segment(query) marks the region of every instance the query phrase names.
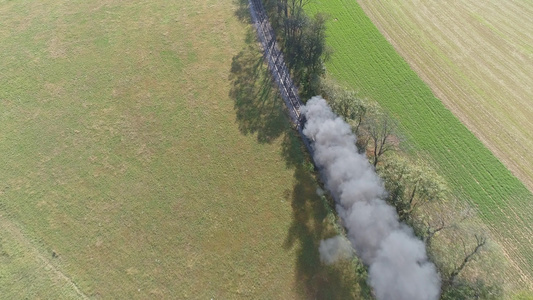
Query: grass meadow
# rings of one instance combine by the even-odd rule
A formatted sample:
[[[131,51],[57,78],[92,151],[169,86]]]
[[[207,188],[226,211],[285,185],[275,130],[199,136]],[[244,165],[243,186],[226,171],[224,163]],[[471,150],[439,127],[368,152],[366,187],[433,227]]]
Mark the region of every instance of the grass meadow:
[[[474,205],[481,219],[488,227],[494,239],[502,246],[509,265],[504,276],[518,289],[532,290],[533,286],[533,250],[532,246],[533,226],[533,196],[526,188],[441,102],[381,34],[355,1],[341,0],[314,1],[306,7],[310,13],[323,12],[329,16],[328,27],[328,43],[335,51],[327,65],[328,74],[341,83],[357,91],[363,97],[375,100],[398,120],[405,139],[406,150],[414,155],[427,159],[447,180],[457,196]]]
[[[335,234],[331,209],[315,193],[317,185],[295,132],[289,126],[282,104],[269,78],[250,26],[245,2],[207,0],[203,1],[35,1],[0,1],[0,207],[0,295],[10,299],[36,298],[47,299],[119,298],[134,299],[294,299],[323,298],[338,299],[361,298],[369,293],[363,279],[354,272],[354,261],[326,267],[319,262],[318,242]]]

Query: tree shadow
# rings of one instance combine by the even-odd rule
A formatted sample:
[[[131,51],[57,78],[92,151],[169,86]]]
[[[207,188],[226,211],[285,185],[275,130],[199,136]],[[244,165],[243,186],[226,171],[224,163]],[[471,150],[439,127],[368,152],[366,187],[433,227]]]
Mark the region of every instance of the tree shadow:
[[[270,72],[264,61],[263,55],[258,47],[253,28],[249,28],[245,39],[246,45],[232,60],[229,78],[231,85],[229,96],[233,99],[238,127],[241,133],[245,135],[256,135],[258,143],[270,143],[281,138],[282,150],[282,156],[288,167],[300,166],[304,161],[304,149],[298,134],[291,124],[283,101],[276,86],[272,81]]]
[[[293,190],[285,192],[291,203],[293,214],[293,220],[284,242],[283,246],[287,251],[296,247],[297,255],[297,278],[301,288],[304,292],[303,299],[371,299],[370,290],[366,282],[366,270],[356,258],[351,261],[341,261],[329,266],[324,264],[320,261],[319,248],[320,241],[338,234],[334,226],[335,219],[332,210],[325,197],[318,196],[316,192],[317,180],[311,164],[307,163],[295,167],[294,177],[296,182]]]
[[[234,3],[236,4],[237,8],[235,11],[235,15],[241,22],[248,23],[250,22],[250,13],[248,5],[248,0],[235,0]]]
[[[269,77],[269,69],[263,65],[263,58],[260,52],[251,45],[248,45],[245,49],[233,57],[231,67],[230,80],[232,83],[232,87],[230,91],[230,96],[234,101],[234,105],[239,129],[244,135],[257,134],[257,138],[260,143],[269,143],[281,136],[286,129],[284,125],[287,121],[282,108],[281,98],[277,95]]]
[[[331,266],[327,266],[321,263],[318,248],[321,240],[336,235],[332,210],[325,198],[320,197],[316,194],[317,180],[312,164],[298,133],[291,124],[285,106],[273,81],[257,42],[254,28],[250,26],[245,38],[246,45],[232,60],[229,78],[231,85],[229,96],[233,99],[238,127],[243,135],[256,135],[258,143],[270,143],[281,140],[282,156],[288,168],[294,169],[294,187],[285,192],[286,200],[292,204],[292,222],[282,246],[287,251],[296,251],[296,288],[301,291],[301,299],[369,299],[364,295],[369,295],[365,277],[359,273],[353,261],[341,262]],[[244,22],[249,23],[248,0],[235,0],[238,6],[236,16]]]

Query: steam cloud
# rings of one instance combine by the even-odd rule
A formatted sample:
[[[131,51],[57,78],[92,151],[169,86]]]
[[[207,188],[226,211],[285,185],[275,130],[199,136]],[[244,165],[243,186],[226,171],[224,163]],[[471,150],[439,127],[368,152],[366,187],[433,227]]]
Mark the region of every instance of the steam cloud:
[[[320,257],[321,261],[327,264],[331,264],[339,260],[351,258],[353,255],[354,250],[352,247],[351,242],[342,236],[335,236],[335,237],[321,241],[319,248]]]
[[[349,125],[333,113],[324,99],[315,95],[301,110],[307,120],[303,132],[312,142],[315,162],[321,170],[327,189],[331,192],[337,203],[337,210],[347,230],[347,236],[362,261],[369,266],[369,283],[374,289],[377,298],[381,300],[419,300],[438,299],[440,291],[440,278],[433,263],[428,261],[425,246],[413,233],[412,229],[399,222],[395,209],[383,200],[386,193],[382,181],[364,155],[358,153],[355,144],[356,138]],[[345,253],[345,244],[334,238],[320,242],[320,257],[327,264],[344,257],[338,253]]]

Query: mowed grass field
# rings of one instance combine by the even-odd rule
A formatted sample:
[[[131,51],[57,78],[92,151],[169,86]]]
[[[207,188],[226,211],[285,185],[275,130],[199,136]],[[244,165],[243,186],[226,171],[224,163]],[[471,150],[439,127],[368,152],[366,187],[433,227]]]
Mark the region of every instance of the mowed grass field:
[[[248,11],[243,5],[229,0],[183,1],[116,1],[17,0],[0,2],[0,208],[0,296],[6,299],[70,299],[74,298],[137,299],[260,299],[357,298],[361,291],[350,261],[330,268],[319,263],[318,242],[334,234],[331,211],[315,193],[317,185],[303,154],[300,142],[290,128],[280,100],[272,86],[247,19]]]
[[[452,3],[412,1],[375,1],[361,0],[359,2],[365,12],[398,51],[432,89],[435,94],[529,189],[533,191],[533,121],[533,106],[530,102],[533,98],[533,1],[485,1],[465,0]]]
[[[533,289],[533,197],[528,190],[441,102],[387,41],[357,3],[352,0],[332,0],[326,1],[314,2],[307,7],[310,14],[319,11],[329,15],[328,28],[328,43],[335,51],[327,66],[329,75],[349,87],[358,91],[360,95],[377,101],[399,121],[409,152],[418,157],[423,157],[430,161],[447,180],[457,196],[473,204],[477,209],[482,220],[489,228],[494,239],[503,246],[503,250],[508,258],[509,267],[503,276],[510,285],[516,283],[516,289]]]

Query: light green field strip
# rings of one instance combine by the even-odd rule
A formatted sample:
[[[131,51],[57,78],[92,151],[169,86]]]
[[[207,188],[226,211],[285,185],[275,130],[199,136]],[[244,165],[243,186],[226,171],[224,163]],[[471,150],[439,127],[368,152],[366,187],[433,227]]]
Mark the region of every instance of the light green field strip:
[[[336,51],[327,66],[329,74],[351,88],[358,90],[361,96],[371,98],[377,101],[398,119],[412,153],[434,162],[435,167],[444,175],[458,195],[476,206],[482,219],[489,227],[496,240],[504,246],[504,250],[510,261],[511,266],[506,273],[510,282],[518,282],[518,287],[532,289],[533,267],[533,251],[532,247],[533,227],[533,197],[521,182],[509,172],[475,136],[449,111],[379,32],[356,2],[352,0],[332,0],[326,1],[314,2],[308,6],[310,12],[320,11],[329,15],[328,30],[328,44]]]

